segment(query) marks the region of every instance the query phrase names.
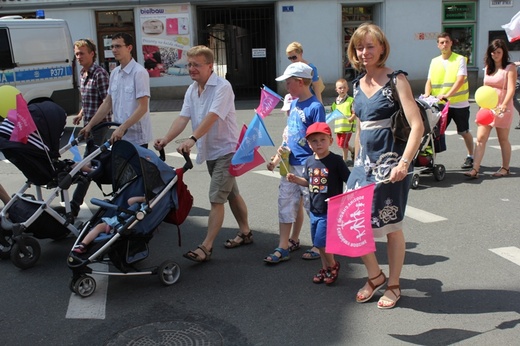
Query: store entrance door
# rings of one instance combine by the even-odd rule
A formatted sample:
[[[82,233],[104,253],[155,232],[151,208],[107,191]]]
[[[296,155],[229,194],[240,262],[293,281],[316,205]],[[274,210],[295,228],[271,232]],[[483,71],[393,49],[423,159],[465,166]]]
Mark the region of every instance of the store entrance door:
[[[227,79],[232,85],[237,98],[245,98],[258,97],[260,89],[264,84],[271,88],[276,90],[276,61],[274,21],[274,4],[259,6],[245,6],[227,7],[201,6],[197,8],[198,18],[198,44],[206,45],[212,49],[215,55],[214,70],[218,75]]]
[[[114,57],[111,47],[112,42],[111,38],[115,33],[124,32],[134,36],[134,46],[132,50],[132,55],[135,60],[137,60],[135,38],[134,14],[133,10],[119,10],[117,11],[97,11],[96,14],[97,36],[98,48],[98,60],[100,65],[104,67],[107,71],[111,72],[118,64]]]

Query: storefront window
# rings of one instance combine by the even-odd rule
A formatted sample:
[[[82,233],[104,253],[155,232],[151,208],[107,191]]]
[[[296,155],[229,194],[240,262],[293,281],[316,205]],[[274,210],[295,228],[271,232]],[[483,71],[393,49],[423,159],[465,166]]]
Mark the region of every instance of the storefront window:
[[[457,2],[447,1],[443,1],[443,31],[448,32],[451,36],[453,43],[452,50],[456,53],[466,56],[468,60],[468,66],[475,66],[475,38],[476,16],[476,1]]]
[[[344,39],[343,40],[343,56],[344,78],[350,81],[356,77],[356,71],[352,67],[348,59],[347,52],[351,37],[354,32],[358,27],[360,25],[365,22],[372,22],[373,18],[373,6],[342,6],[342,31]]]

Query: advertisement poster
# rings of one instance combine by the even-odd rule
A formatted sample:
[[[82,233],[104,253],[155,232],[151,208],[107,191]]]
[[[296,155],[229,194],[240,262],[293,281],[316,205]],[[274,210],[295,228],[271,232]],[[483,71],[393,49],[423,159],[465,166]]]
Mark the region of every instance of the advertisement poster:
[[[150,77],[154,77],[177,76],[188,75],[186,52],[191,46],[190,37],[190,17],[188,4],[160,7],[148,7],[140,9],[140,24],[142,32],[142,42],[144,61],[144,66],[148,70]]]

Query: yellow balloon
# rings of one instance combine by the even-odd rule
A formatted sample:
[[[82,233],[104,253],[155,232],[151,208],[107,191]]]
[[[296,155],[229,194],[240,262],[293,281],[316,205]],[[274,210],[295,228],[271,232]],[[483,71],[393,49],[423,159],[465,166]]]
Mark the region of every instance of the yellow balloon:
[[[20,91],[14,87],[9,85],[0,86],[0,115],[2,118],[6,118],[8,113],[10,109],[16,109],[16,95],[20,94]]]
[[[481,86],[476,90],[475,95],[475,100],[478,105],[482,108],[493,109],[497,107],[498,103],[498,94],[495,89],[489,86]]]

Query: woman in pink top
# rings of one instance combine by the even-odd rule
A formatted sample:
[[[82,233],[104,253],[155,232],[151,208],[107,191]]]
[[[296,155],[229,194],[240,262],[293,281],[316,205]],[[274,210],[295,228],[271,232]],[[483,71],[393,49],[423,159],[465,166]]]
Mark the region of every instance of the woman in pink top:
[[[478,178],[480,165],[484,156],[486,144],[492,128],[495,126],[500,146],[502,158],[502,164],[499,170],[491,175],[494,177],[502,177],[510,175],[511,145],[509,141],[509,133],[513,118],[513,99],[515,92],[517,74],[515,65],[509,61],[509,55],[506,43],[500,39],[494,39],[487,49],[485,57],[485,67],[484,85],[493,87],[498,92],[498,104],[495,110],[496,115],[493,122],[487,125],[478,124],[477,135],[475,147],[473,169],[463,174],[471,178]]]

